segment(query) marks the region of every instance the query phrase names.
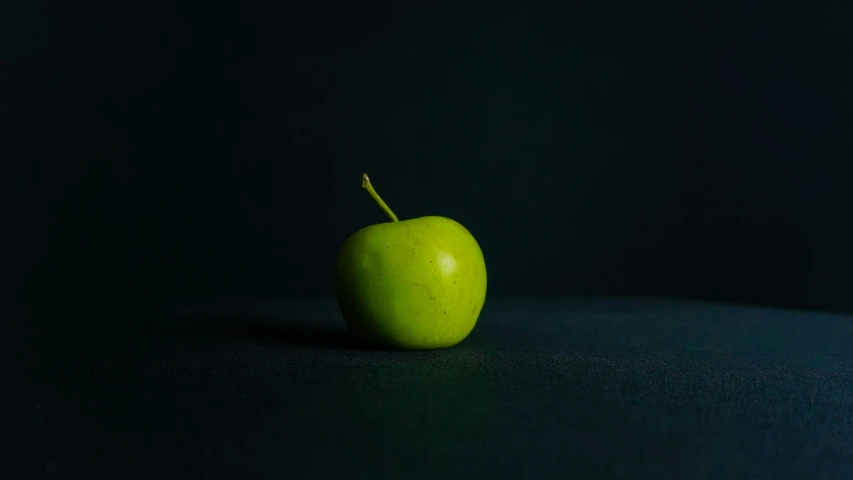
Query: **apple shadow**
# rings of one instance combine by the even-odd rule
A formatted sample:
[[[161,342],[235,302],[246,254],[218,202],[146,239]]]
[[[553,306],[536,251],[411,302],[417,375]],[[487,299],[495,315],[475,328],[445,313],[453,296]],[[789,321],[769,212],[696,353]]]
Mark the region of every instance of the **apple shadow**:
[[[171,333],[217,340],[246,342],[258,344],[331,349],[366,350],[367,347],[359,343],[346,329],[320,323],[314,324],[301,320],[297,323],[284,319],[260,319],[249,317],[215,317],[194,316],[182,319],[166,329]]]
[[[76,304],[63,304],[63,308],[48,310],[29,326],[39,333],[49,347],[61,351],[73,345],[97,345],[110,342],[123,345],[145,342],[158,342],[165,339],[178,338],[184,341],[211,341],[219,343],[247,343],[300,348],[355,350],[378,350],[360,341],[352,335],[342,320],[323,314],[315,315],[302,311],[296,313],[284,311],[259,311],[240,302],[221,302],[213,306],[189,309],[167,305],[142,306],[130,302],[113,304],[105,303],[99,305],[80,302]]]

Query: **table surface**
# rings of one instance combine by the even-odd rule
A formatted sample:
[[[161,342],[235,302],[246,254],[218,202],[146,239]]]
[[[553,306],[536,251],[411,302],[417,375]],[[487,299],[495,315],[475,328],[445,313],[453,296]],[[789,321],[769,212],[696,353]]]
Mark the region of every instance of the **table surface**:
[[[148,309],[119,309],[88,315],[85,310],[45,324],[25,321],[3,348],[13,366],[4,425],[2,478],[254,478],[481,478],[816,479],[853,479],[853,316],[650,299],[551,299],[489,299],[475,331],[458,347],[426,353],[369,350],[351,342],[333,299],[205,302]]]

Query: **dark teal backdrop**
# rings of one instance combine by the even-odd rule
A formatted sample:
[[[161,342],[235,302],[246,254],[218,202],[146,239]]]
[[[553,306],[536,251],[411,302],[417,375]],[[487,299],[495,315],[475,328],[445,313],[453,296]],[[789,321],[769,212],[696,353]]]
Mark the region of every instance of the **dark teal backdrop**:
[[[851,196],[851,50],[850,2],[747,2],[463,2],[402,5],[261,2],[109,2],[99,6],[16,1],[2,7],[2,178],[7,259],[2,266],[11,290],[45,302],[63,295],[121,298],[139,296],[331,296],[332,268],[337,249],[354,229],[385,219],[358,184],[364,171],[399,216],[444,215],[459,220],[476,235],[487,257],[491,295],[640,295],[677,296],[806,308],[853,310]]]

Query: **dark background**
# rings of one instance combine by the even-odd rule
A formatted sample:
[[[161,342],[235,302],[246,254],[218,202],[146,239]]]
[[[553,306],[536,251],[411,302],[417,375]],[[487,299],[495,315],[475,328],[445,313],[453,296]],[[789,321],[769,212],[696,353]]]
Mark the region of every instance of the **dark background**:
[[[63,298],[331,296],[334,258],[349,233],[385,217],[358,185],[361,172],[368,172],[382,195],[401,218],[440,214],[461,221],[481,243],[489,268],[490,295],[655,295],[853,312],[851,182],[853,90],[851,9],[849,1],[787,2],[748,0],[737,2],[431,2],[417,6],[351,2],[132,2],[79,3],[7,2],[0,7],[2,159],[1,175],[7,290],[41,304]]]
[[[0,354],[0,479],[165,478],[603,478],[853,479],[853,324],[849,315],[713,303],[725,302],[853,312],[853,54],[853,1],[623,2],[355,2],[56,2],[0,1],[0,247]],[[372,350],[352,341],[332,298],[333,292],[332,270],[339,248],[354,230],[386,218],[358,184],[365,171],[399,216],[446,215],[466,225],[482,245],[489,269],[489,297],[475,331],[455,348],[426,352]],[[620,298],[616,296],[680,297],[705,301]]]

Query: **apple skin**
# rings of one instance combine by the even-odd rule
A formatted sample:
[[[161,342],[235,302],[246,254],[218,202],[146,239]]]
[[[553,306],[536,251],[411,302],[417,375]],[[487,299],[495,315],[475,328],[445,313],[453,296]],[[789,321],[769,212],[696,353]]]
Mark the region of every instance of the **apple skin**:
[[[485,302],[487,282],[486,266],[481,249],[469,231],[452,219],[436,216],[427,216],[406,220],[372,225],[358,230],[344,244],[337,259],[335,281],[336,295],[340,310],[351,332],[360,339],[376,347],[407,350],[423,350],[450,347],[462,341],[473,330]]]

